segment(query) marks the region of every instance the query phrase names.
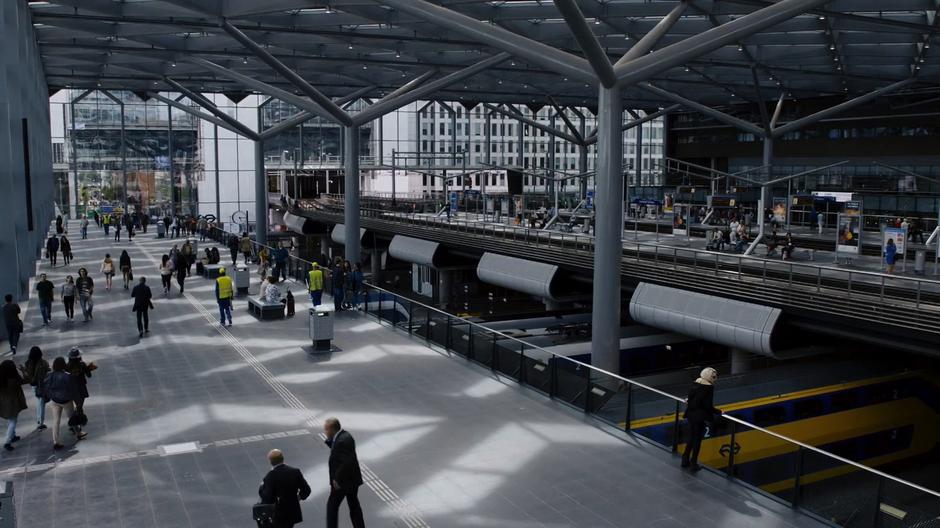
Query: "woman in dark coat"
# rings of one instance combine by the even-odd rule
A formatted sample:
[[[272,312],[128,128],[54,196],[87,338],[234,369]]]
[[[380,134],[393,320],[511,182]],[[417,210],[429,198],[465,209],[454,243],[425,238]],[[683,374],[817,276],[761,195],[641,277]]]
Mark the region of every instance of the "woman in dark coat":
[[[71,377],[71,382],[73,385],[73,398],[74,408],[76,413],[83,413],[83,409],[84,401],[90,396],[87,387],[87,379],[91,377],[93,371],[97,369],[97,365],[93,362],[89,363],[84,362],[81,355],[81,350],[77,347],[73,347],[68,354],[68,359],[66,370]],[[85,433],[82,432],[82,426],[73,426],[72,430],[80,439],[85,437]]]
[[[70,242],[64,234],[60,238],[60,250],[62,253],[64,262],[67,267],[72,259],[71,245]]]
[[[6,419],[8,423],[4,446],[7,451],[12,451],[14,448],[12,444],[21,438],[16,435],[16,426],[19,413],[27,408],[26,400],[22,388],[24,381],[19,372],[15,363],[10,359],[0,362],[0,417]]]
[[[29,355],[27,360],[22,368],[22,372],[25,383],[29,383],[34,389],[34,394],[37,400],[37,430],[43,430],[48,427],[44,424],[46,404],[42,392],[42,383],[46,376],[50,371],[50,365],[43,357],[42,349],[34,345],[30,350]]]
[[[701,443],[705,433],[706,423],[721,415],[722,411],[714,407],[713,403],[714,389],[714,384],[717,380],[718,374],[714,368],[708,367],[701,371],[700,377],[695,381],[686,401],[687,405],[684,416],[689,424],[689,439],[685,447],[682,457],[682,467],[695,471],[699,470],[698,459]]]

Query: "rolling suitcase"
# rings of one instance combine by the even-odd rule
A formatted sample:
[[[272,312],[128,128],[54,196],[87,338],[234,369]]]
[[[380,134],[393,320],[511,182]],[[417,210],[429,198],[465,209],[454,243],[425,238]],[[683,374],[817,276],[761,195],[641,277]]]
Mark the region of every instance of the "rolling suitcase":
[[[286,313],[287,317],[291,317],[295,315],[295,300],[290,290],[288,290],[286,296]]]

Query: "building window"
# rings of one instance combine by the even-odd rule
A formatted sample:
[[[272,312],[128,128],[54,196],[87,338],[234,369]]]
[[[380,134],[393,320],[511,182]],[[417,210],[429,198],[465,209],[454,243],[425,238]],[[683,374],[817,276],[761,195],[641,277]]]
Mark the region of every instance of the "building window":
[[[441,122],[439,124],[439,133],[442,137],[445,133],[445,123]]]

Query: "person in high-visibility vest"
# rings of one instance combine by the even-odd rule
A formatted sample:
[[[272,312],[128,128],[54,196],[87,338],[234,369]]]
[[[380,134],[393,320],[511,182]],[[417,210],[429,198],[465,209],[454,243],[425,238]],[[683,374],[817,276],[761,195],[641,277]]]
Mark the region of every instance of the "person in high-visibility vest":
[[[313,268],[308,273],[308,288],[311,301],[313,306],[317,306],[321,304],[324,284],[324,277],[323,272],[317,263],[313,263]]]
[[[228,326],[232,326],[232,300],[234,296],[234,288],[232,279],[227,276],[224,268],[219,268],[219,276],[216,281],[215,292],[216,297],[220,312],[220,325],[225,325],[227,318]]]

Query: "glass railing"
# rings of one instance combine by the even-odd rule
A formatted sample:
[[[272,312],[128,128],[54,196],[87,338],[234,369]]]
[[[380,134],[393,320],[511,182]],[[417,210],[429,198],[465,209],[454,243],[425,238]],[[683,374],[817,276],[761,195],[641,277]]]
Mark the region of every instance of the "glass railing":
[[[397,293],[367,283],[354,295],[363,313],[432,347],[473,362],[665,450],[678,453],[684,449],[688,432],[682,416],[685,402],[683,398],[544,349],[481,324],[452,314]],[[699,460],[703,467],[834,525],[852,528],[925,528],[940,519],[940,493],[819,448],[740,419],[732,413],[719,416],[709,428]],[[305,290],[304,280],[313,262],[290,256],[284,267],[288,280],[295,281],[301,291]],[[216,229],[208,231],[208,237],[224,245],[230,234]],[[878,449],[885,449],[885,439],[873,439]],[[229,254],[220,248],[224,262]],[[332,287],[327,276],[326,292]]]

